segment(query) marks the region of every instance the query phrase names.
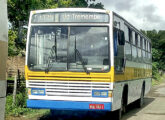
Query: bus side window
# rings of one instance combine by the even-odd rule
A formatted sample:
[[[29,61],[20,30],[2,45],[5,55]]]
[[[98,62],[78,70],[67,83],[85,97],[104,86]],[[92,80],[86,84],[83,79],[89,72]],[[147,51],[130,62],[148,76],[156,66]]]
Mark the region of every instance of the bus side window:
[[[129,41],[131,44],[132,40],[132,31],[129,27]]]
[[[125,45],[125,56],[127,60],[131,61],[132,59],[132,53],[131,44],[128,42],[126,42]]]
[[[124,33],[123,31],[116,28],[114,28],[114,55],[115,61],[114,59],[115,65],[115,71],[118,72],[123,72],[124,70],[125,65],[124,54],[124,50],[125,38]]]
[[[137,51],[137,47],[133,45],[132,46],[132,61],[137,62],[137,55],[138,57]]]
[[[135,31],[135,45],[138,46],[138,35]]]
[[[129,42],[129,30],[128,26],[125,25],[124,28],[125,37],[125,41]]]
[[[135,45],[136,45],[135,38],[135,31],[132,31],[132,44]]]

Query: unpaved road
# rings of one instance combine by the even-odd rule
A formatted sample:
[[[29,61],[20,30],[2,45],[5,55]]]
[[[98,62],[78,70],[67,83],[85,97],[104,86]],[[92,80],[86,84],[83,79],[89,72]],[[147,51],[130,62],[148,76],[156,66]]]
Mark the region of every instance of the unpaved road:
[[[128,111],[125,115],[124,113],[122,120],[165,120],[165,82],[164,82],[160,85],[154,86],[151,90],[149,94],[145,97],[145,102],[143,107],[141,108],[140,109],[135,107],[135,104],[132,104],[128,106]],[[55,115],[56,116],[51,117],[50,115],[34,117],[34,118],[29,119],[22,117],[15,118],[13,117],[5,120],[113,120],[112,115],[108,113],[108,115],[104,112],[105,113],[95,112],[85,112],[81,111],[77,112],[65,111],[57,111]]]
[[[144,105],[141,109],[137,109],[135,108],[131,109],[124,115],[122,120],[165,120],[165,83],[164,81],[161,85],[155,86],[151,89],[150,93],[146,96],[145,100],[145,104]]]

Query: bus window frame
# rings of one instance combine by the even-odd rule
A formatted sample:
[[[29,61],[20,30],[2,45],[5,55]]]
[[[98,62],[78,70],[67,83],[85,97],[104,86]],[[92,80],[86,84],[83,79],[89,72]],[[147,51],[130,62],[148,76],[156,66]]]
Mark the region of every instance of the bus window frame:
[[[132,39],[133,35],[132,37],[132,31],[131,27],[124,23],[124,26],[127,27],[128,33],[128,40],[125,40],[125,43],[128,43],[130,45],[131,51],[131,58],[129,59],[126,57],[125,52],[125,44],[124,47],[124,56],[125,60],[132,61]],[[125,30],[124,28],[124,32],[125,34]]]

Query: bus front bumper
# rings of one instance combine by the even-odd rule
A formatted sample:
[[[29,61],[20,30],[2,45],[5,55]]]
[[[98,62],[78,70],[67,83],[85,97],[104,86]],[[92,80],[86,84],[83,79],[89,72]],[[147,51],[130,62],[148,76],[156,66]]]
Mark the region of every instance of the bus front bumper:
[[[46,100],[36,100],[28,99],[27,102],[27,107],[30,108],[45,109],[49,109],[64,110],[96,110],[111,111],[111,109],[112,103],[110,102],[86,102],[70,101],[62,101]]]

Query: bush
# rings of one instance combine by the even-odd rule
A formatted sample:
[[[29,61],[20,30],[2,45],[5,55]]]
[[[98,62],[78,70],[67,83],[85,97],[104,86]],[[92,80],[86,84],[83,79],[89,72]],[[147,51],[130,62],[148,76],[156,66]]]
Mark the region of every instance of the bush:
[[[158,62],[153,62],[152,65],[152,75],[153,79],[158,80],[160,79],[159,68],[158,70],[159,64]]]
[[[6,102],[6,115],[17,116],[18,116],[29,113],[30,112],[35,112],[36,110],[28,108],[26,108],[26,104],[27,96],[26,88],[24,84],[22,84],[19,86],[18,93],[16,95],[16,100],[15,105],[12,105],[13,101],[13,95],[11,94],[7,95]]]
[[[19,52],[17,48],[16,49],[15,41],[17,38],[17,32],[13,30],[9,30],[8,33],[9,38],[8,45],[8,56],[14,56],[18,55]]]
[[[22,92],[23,93],[19,92],[16,96],[16,102],[14,106],[12,106],[13,99],[13,95],[8,95],[6,101],[6,115],[19,116],[20,115],[27,114],[29,112],[34,112],[35,110],[28,108],[26,108],[26,100],[27,98],[26,93]]]

